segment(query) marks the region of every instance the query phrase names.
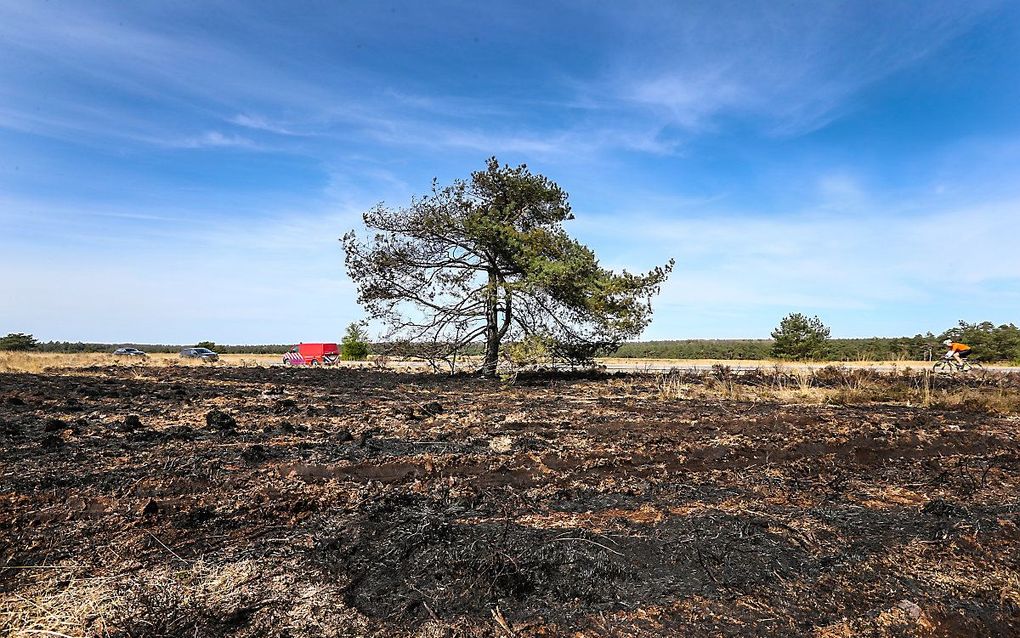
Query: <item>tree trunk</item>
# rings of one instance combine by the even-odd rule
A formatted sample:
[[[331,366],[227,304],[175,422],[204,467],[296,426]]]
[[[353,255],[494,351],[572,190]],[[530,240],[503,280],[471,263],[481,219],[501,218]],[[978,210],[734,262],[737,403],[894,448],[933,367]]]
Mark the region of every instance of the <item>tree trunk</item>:
[[[500,338],[498,322],[498,281],[496,273],[490,270],[489,275],[489,284],[487,292],[486,309],[485,352],[481,373],[484,377],[492,377],[496,375],[499,355]]]

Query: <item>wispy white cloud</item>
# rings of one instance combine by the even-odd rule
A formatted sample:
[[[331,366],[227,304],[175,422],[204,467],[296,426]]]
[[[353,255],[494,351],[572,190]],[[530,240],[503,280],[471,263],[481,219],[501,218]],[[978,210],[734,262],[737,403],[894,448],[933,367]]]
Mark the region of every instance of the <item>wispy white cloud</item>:
[[[711,118],[724,110],[735,110],[747,105],[754,97],[751,86],[742,78],[735,77],[725,70],[702,69],[686,76],[668,72],[630,85],[624,99],[642,105],[659,108],[665,111],[669,120],[685,128],[695,130],[711,126]]]
[[[924,11],[899,3],[876,4],[799,2],[738,5],[728,3],[659,5],[640,11],[619,11],[625,45],[621,47],[615,70],[588,88],[589,93],[611,96],[626,104],[648,107],[648,116],[695,133],[714,127],[717,116],[737,115],[761,117],[764,130],[783,136],[815,130],[854,108],[854,95],[875,82],[920,61],[972,26],[995,2],[932,5]]]
[[[937,3],[925,11],[897,4],[814,3],[739,5],[720,3],[643,4],[637,8],[601,7],[588,16],[606,30],[615,45],[597,75],[557,70],[537,79],[536,87],[555,78],[559,95],[513,93],[495,101],[435,89],[427,94],[391,84],[367,71],[343,66],[330,67],[329,81],[294,72],[268,48],[253,48],[197,30],[182,35],[151,20],[125,19],[122,12],[96,6],[60,7],[14,3],[0,7],[0,52],[19,62],[0,75],[9,85],[24,84],[40,70],[68,74],[101,87],[176,107],[208,122],[223,121],[254,131],[289,137],[364,139],[396,146],[427,144],[439,148],[491,151],[496,148],[535,154],[590,153],[625,149],[660,155],[680,152],[690,136],[710,131],[727,115],[760,118],[761,129],[784,136],[814,130],[854,108],[854,97],[865,87],[923,59],[968,28],[995,1],[985,0],[965,3]],[[72,135],[88,127],[118,135],[101,114],[69,109],[66,100],[42,110],[49,119],[78,126],[50,128],[46,133]],[[16,100],[0,97],[7,125],[47,129],[33,100],[24,95]],[[137,142],[160,144],[166,140],[158,122],[141,119],[128,134]],[[521,120],[534,109],[570,110],[575,115],[561,122]],[[191,134],[194,147],[215,147],[223,144]],[[221,131],[222,142],[244,146]],[[519,130],[507,130],[506,122],[518,122]],[[267,35],[294,37],[285,31]],[[10,70],[24,66],[24,75]],[[517,15],[518,29],[526,25]]]
[[[203,148],[218,147],[222,148],[226,147],[239,148],[251,150],[256,150],[262,148],[259,144],[245,137],[233,134],[227,134],[217,131],[208,131],[200,135],[177,140],[167,140],[162,142],[169,146],[184,148]]]
[[[261,116],[246,114],[242,113],[229,118],[230,123],[247,128],[261,131],[265,131],[279,135],[294,136],[302,135],[291,129],[286,126]]]

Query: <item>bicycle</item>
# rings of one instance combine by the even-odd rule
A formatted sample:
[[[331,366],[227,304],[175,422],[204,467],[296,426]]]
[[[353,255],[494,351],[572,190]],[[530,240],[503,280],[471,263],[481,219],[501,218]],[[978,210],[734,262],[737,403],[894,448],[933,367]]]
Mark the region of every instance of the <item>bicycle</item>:
[[[977,361],[971,361],[968,359],[964,359],[962,364],[957,362],[954,358],[947,358],[943,357],[932,366],[932,371],[936,373],[949,373],[960,372],[965,373],[974,370],[980,371],[984,369],[981,363]]]

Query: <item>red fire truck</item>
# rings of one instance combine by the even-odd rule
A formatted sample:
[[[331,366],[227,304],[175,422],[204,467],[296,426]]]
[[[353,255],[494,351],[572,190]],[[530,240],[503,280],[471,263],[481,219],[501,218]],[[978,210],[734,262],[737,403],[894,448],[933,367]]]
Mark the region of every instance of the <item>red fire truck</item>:
[[[340,357],[339,349],[336,343],[300,343],[283,356],[283,362],[288,365],[307,365],[311,366],[324,365],[334,365],[339,361]]]

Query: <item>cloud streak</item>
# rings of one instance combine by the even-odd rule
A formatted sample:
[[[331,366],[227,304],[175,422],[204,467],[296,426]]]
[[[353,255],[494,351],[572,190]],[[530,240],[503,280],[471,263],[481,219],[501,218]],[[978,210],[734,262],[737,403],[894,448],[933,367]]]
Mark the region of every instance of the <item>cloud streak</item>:
[[[163,143],[169,146],[184,148],[238,148],[252,150],[257,150],[262,147],[252,140],[236,134],[225,134],[219,131],[207,131],[201,135],[180,140],[169,140]]]
[[[932,5],[923,13],[901,3],[800,2],[747,5],[730,3],[659,5],[650,11],[629,11],[618,16],[630,41],[614,72],[588,91],[613,94],[622,103],[647,107],[649,116],[696,133],[711,129],[720,115],[760,116],[764,130],[773,135],[799,135],[819,129],[854,107],[853,96],[878,81],[919,62],[968,29],[999,2]]]

